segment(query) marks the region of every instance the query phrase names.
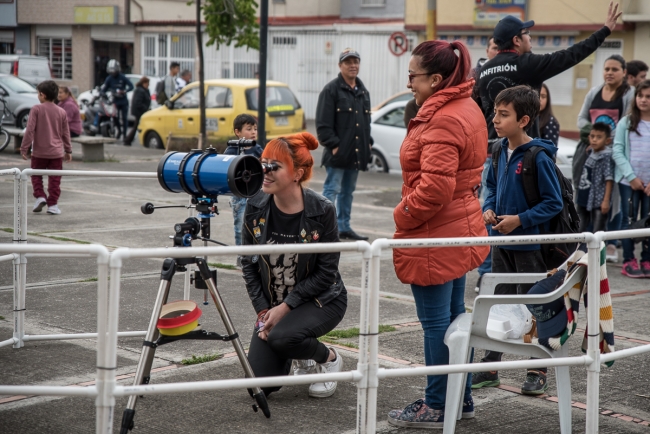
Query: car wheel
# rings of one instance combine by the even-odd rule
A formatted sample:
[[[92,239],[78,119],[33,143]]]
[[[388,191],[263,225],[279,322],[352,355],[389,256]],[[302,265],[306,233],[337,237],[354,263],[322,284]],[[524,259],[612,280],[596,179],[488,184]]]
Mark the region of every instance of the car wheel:
[[[28,110],[21,112],[16,118],[16,127],[20,128],[21,129],[25,129],[27,126],[28,121],[29,117],[29,111]]]
[[[379,151],[372,149],[370,159],[368,165],[368,171],[373,172],[381,172],[385,173],[389,172],[389,168],[385,158]]]
[[[152,131],[151,131],[146,134],[145,139],[144,146],[148,148],[155,149],[164,149],[164,145],[161,138],[160,137],[156,132]]]

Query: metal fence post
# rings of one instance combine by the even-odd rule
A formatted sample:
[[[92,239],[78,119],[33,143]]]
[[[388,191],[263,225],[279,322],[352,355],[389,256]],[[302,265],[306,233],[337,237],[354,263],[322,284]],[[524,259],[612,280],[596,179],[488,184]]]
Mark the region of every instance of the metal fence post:
[[[368,433],[372,434],[376,432],[377,411],[378,365],[378,333],[379,311],[379,290],[381,258],[382,249],[385,239],[378,239],[373,242],[372,247],[372,254],[369,272],[370,279],[369,286],[370,301],[369,312],[369,337],[368,341],[369,349],[367,413],[366,424]]]
[[[357,385],[357,423],[356,430],[357,434],[366,434],[367,406],[368,370],[368,345],[369,331],[367,318],[368,318],[370,306],[369,287],[369,282],[372,277],[370,273],[371,247],[367,242],[364,241],[359,244],[365,244],[363,253],[361,281],[361,299],[359,333],[359,358],[357,366],[357,370],[362,374],[363,378]]]
[[[593,360],[587,367],[587,387],[586,434],[595,434],[598,432],[599,420],[599,376],[600,372],[599,325],[600,312],[599,305],[600,293],[601,241],[602,231],[594,235],[589,234],[588,241],[588,286],[587,301],[589,306],[587,313],[588,345],[587,355]]]

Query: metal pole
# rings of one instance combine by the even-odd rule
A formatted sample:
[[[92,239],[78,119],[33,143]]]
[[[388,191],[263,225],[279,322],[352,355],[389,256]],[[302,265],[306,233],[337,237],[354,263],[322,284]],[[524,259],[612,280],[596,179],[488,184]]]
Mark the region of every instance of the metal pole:
[[[260,39],[259,62],[258,117],[258,142],[263,148],[266,143],[266,90],[267,68],[267,52],[268,30],[268,0],[260,0]]]
[[[587,396],[586,433],[590,434],[594,434],[598,432],[599,420],[599,384],[600,362],[599,337],[599,317],[600,311],[599,307],[600,291],[601,243],[600,238],[601,232],[591,236],[588,242],[588,288],[587,301],[588,305],[587,314],[588,346],[587,355],[594,361],[587,366]]]
[[[427,9],[427,40],[434,40],[436,37],[436,0],[428,0]]]
[[[200,112],[199,116],[200,122],[200,148],[204,149],[208,147],[206,128],[206,122],[205,88],[204,69],[204,62],[202,42],[201,21],[201,0],[196,0],[196,34],[199,68],[199,87],[200,91],[199,94]]]
[[[361,297],[360,318],[359,331],[360,329],[359,344],[359,360],[357,366],[357,370],[362,373],[364,379],[357,384],[357,423],[356,432],[359,434],[367,434],[367,399],[368,377],[368,338],[369,331],[367,318],[368,318],[370,307],[369,298],[369,290],[371,249],[369,248],[364,253],[362,264],[361,289],[362,289]]]
[[[369,323],[368,330],[369,335],[368,339],[369,353],[368,374],[368,379],[366,433],[376,433],[377,413],[378,366],[378,340],[379,306],[379,281],[381,262],[381,254],[383,245],[385,240],[376,240],[372,246],[372,254],[369,272],[369,314],[368,319]]]

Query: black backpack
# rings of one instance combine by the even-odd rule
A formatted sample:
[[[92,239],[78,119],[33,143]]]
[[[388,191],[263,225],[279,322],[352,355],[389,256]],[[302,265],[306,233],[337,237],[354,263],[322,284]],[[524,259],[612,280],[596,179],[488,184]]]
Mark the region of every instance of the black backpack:
[[[573,199],[573,189],[571,181],[564,176],[558,167],[554,164],[556,175],[558,179],[562,193],[563,207],[561,211],[550,220],[547,231],[541,224],[539,228],[541,235],[569,234],[578,233],[580,220]],[[541,201],[539,193],[536,163],[537,154],[546,150],[542,147],[533,145],[526,150],[523,159],[523,176],[522,180],[525,198],[530,209]],[[577,243],[560,243],[551,244],[541,244],[541,250],[546,266],[549,270],[556,268],[566,261],[577,248]],[[498,178],[498,164],[501,151],[500,142],[493,148],[492,159],[492,164],[495,175],[495,179]]]
[[[157,83],[156,86],[155,90],[156,94],[156,102],[160,105],[164,104],[168,97],[165,92],[165,78],[167,77],[165,77]]]

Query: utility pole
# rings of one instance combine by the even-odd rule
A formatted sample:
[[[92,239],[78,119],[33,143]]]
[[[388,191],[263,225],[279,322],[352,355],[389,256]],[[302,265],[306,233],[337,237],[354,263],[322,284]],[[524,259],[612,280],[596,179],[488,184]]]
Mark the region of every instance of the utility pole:
[[[432,40],[436,39],[436,0],[428,0],[427,9],[427,28],[426,26],[427,32],[427,40]]]
[[[268,0],[260,0],[260,36],[259,59],[259,71],[258,106],[258,143],[265,148],[266,140],[265,128],[266,114],[266,90],[267,68],[267,53],[268,31]]]
[[[202,44],[201,19],[201,0],[196,0],[196,36],[199,65],[199,101],[200,111],[199,115],[200,129],[199,148],[204,149],[208,147],[206,128],[206,112],[205,95],[204,62]]]

